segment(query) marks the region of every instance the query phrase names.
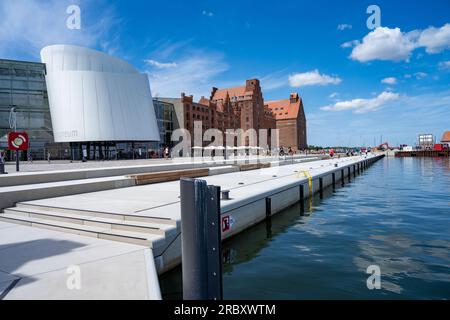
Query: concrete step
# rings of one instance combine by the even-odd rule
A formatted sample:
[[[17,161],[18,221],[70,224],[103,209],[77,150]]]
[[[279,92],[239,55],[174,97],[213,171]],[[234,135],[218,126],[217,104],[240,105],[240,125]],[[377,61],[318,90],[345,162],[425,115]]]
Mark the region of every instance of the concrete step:
[[[16,204],[16,208],[24,209],[23,208],[40,210],[57,214],[70,214],[88,216],[102,218],[111,219],[134,222],[153,223],[173,226],[177,227],[177,221],[168,218],[147,216],[135,214],[126,214],[105,212],[93,211],[76,209],[62,208],[42,205],[24,202],[20,202]]]
[[[19,215],[7,213],[2,213],[0,216],[0,221],[19,224],[22,225],[46,229],[96,238],[134,244],[145,246],[152,248],[160,248],[164,243],[165,238],[163,236],[146,233],[135,232],[120,230],[106,229],[101,227],[76,224],[33,217],[27,217]]]
[[[17,216],[36,218],[44,220],[62,222],[80,225],[83,226],[91,226],[114,230],[119,230],[160,235],[167,237],[175,236],[177,231],[176,227],[166,224],[160,224],[154,223],[129,221],[118,219],[104,218],[92,216],[86,216],[78,214],[74,214],[55,212],[35,208],[17,207],[4,209],[4,213]]]

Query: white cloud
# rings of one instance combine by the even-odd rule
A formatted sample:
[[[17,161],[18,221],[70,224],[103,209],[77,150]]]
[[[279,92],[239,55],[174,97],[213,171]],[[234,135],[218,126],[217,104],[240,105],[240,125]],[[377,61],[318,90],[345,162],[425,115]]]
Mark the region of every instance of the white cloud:
[[[214,13],[209,11],[203,10],[202,13],[202,15],[210,17],[213,17],[214,15]]]
[[[16,0],[12,1],[0,1],[0,54],[4,57],[8,56],[12,58],[23,57],[38,57],[41,49],[45,46],[58,43],[71,44],[92,47],[100,44],[110,32],[117,22],[112,12],[113,8],[109,6],[102,7],[102,16],[97,18],[94,22],[88,14],[89,9],[92,5],[87,1],[82,0],[78,2],[81,9],[81,30],[69,30],[66,26],[66,21],[69,15],[66,12],[67,7],[70,3],[66,1],[54,0],[45,1],[33,0]],[[109,42],[106,51],[116,44]]]
[[[339,24],[337,27],[338,30],[343,31],[347,29],[352,29],[352,25],[348,24]]]
[[[374,60],[388,60],[397,61],[408,60],[412,52],[416,47],[416,45],[411,34],[402,33],[399,28],[391,29],[384,27],[380,27],[371,32],[363,38],[363,41],[354,48],[350,56],[354,60],[361,62],[366,62]]]
[[[299,87],[319,85],[323,86],[332,84],[337,85],[343,81],[338,77],[321,74],[316,70],[304,73],[299,73],[289,76],[289,82],[290,86],[295,88]]]
[[[150,66],[160,69],[172,68],[177,67],[177,64],[173,62],[169,63],[164,63],[156,61],[157,60],[147,59],[149,60],[145,60],[145,63]]]
[[[428,74],[423,72],[418,72],[413,75],[417,78],[415,79],[418,79],[419,80],[424,78],[428,76]]]
[[[148,72],[153,95],[163,97],[180,97],[181,92],[200,98],[201,95],[209,96],[212,85],[219,86],[215,77],[229,69],[225,62],[222,54],[209,52],[202,50],[192,50],[184,49],[185,55],[175,60],[176,67],[166,68],[156,68]]]
[[[404,76],[405,78],[410,79],[414,77],[418,80],[420,80],[428,76],[428,74],[423,72],[416,72],[418,73],[410,74],[405,74]]]
[[[358,40],[352,40],[354,41],[349,41],[342,44],[341,45],[342,48],[351,48],[356,46],[360,44],[360,41]]]
[[[376,97],[371,99],[357,99],[342,101],[337,102],[333,105],[326,106],[321,108],[321,110],[328,111],[346,111],[351,110],[357,113],[365,113],[378,110],[381,107],[400,98],[400,94],[385,91]]]
[[[388,77],[383,79],[382,78],[381,83],[386,84],[393,85],[397,84],[397,79],[394,77]]]
[[[439,63],[439,67],[441,70],[450,69],[450,61],[443,61]]]
[[[255,76],[255,78],[259,78],[262,86],[263,90],[273,90],[288,85],[288,76],[285,69],[266,75],[262,77]]]
[[[443,26],[444,27],[438,28],[430,27],[422,32],[418,40],[418,44],[422,47],[426,47],[426,52],[432,54],[439,53],[445,50],[450,48],[450,24],[448,23]]]
[[[336,92],[335,92],[329,95],[330,100],[331,99],[332,99],[336,98],[339,94]]]
[[[351,59],[361,62],[366,62],[375,60],[394,61],[408,61],[415,49],[424,47],[427,53],[432,54],[441,52],[450,48],[450,24],[446,24],[440,28],[430,27],[424,30],[415,30],[406,33],[397,28],[392,29],[385,27],[379,27],[365,36],[361,43],[357,40],[346,42],[340,46],[344,48],[354,47],[350,56]]]

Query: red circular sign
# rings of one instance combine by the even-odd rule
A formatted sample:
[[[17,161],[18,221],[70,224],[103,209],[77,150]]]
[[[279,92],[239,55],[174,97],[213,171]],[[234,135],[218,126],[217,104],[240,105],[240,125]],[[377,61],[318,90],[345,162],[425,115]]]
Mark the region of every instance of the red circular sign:
[[[28,136],[26,132],[12,132],[8,134],[8,149],[14,151],[24,151],[28,150],[29,146],[29,140]]]

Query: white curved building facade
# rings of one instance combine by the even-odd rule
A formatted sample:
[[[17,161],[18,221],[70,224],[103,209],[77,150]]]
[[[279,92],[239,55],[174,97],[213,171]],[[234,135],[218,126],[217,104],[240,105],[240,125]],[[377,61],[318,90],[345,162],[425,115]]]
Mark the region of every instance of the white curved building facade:
[[[146,74],[139,73],[136,69],[126,62],[98,51],[71,45],[52,45],[41,50],[41,59],[47,69],[46,81],[55,142],[90,142],[113,141],[121,142],[140,141],[160,141],[159,134],[148,78]]]

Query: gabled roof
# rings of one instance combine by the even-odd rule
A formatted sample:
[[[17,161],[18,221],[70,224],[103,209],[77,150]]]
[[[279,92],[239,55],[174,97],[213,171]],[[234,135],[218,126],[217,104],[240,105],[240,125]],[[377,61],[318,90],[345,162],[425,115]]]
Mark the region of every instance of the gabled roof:
[[[297,119],[299,115],[299,112],[303,112],[302,107],[302,99],[298,98],[296,102],[291,103],[291,99],[288,99],[273,101],[266,102],[267,107],[272,111],[275,116],[276,120],[280,120]]]
[[[441,138],[441,142],[450,142],[450,131],[446,131],[443,135],[442,140]]]
[[[246,90],[246,86],[240,86],[242,87],[231,88],[221,89],[216,91],[212,99],[213,100],[225,100],[227,96],[227,93],[230,98],[233,97],[245,96],[247,94]],[[251,91],[250,94],[252,93]]]
[[[209,100],[202,96],[198,103],[204,105],[209,106],[210,100]]]

